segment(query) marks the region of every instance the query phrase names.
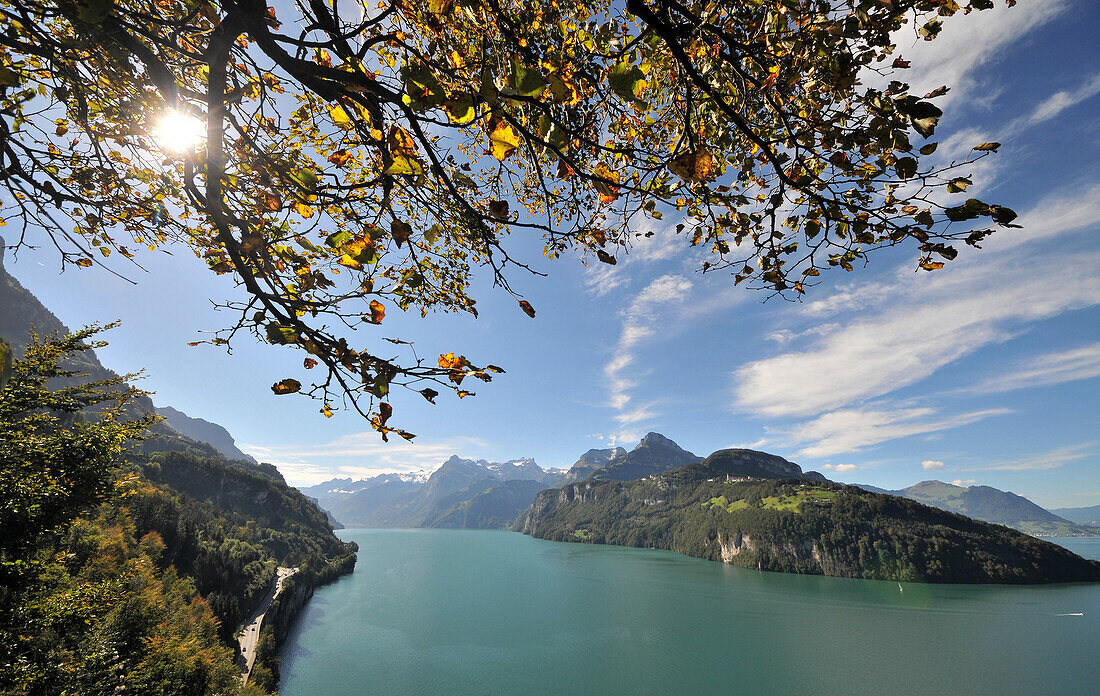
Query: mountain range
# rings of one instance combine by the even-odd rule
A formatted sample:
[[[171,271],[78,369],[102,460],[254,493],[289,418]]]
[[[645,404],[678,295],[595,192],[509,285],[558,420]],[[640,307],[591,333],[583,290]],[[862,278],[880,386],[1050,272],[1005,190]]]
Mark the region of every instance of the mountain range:
[[[988,486],[974,485],[966,487],[934,480],[927,480],[902,489],[888,490],[872,486],[857,484],[861,488],[872,492],[893,495],[906,498],[983,521],[1005,525],[1035,536],[1089,536],[1100,535],[1100,529],[1088,525],[1087,519],[1071,519],[1047,510],[1022,496]],[[1100,516],[1093,514],[1094,521]]]
[[[632,480],[700,461],[700,457],[684,450],[671,440],[657,433],[648,433],[630,452],[621,447],[587,450],[569,470],[554,469],[544,470],[531,459],[518,459],[499,463],[453,456],[432,473],[384,474],[363,480],[335,479],[300,489],[345,525],[380,527],[425,527],[506,528],[530,505],[538,491],[593,477],[611,480]]]

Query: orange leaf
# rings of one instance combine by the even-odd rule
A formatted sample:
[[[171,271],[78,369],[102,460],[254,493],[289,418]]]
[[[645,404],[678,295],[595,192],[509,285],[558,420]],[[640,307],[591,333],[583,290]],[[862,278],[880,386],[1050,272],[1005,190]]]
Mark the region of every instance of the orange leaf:
[[[439,367],[447,369],[460,369],[464,367],[466,363],[464,358],[461,356],[456,357],[453,352],[439,355],[438,363]]]
[[[379,324],[385,316],[385,310],[384,305],[376,300],[371,300],[369,304],[371,315],[369,321],[375,324]]]
[[[686,153],[676,158],[668,164],[668,169],[685,181],[700,182],[712,181],[715,177],[715,169],[712,156],[708,150],[703,150],[696,152]]]
[[[529,317],[534,318],[536,314],[535,310],[529,302],[525,300],[520,300],[519,304],[521,308]]]

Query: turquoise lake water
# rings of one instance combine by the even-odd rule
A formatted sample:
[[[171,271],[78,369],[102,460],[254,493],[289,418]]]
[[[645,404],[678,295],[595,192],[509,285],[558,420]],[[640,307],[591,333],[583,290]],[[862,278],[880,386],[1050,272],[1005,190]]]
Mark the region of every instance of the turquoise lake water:
[[[904,584],[853,580],[756,572],[661,551],[548,542],[504,531],[424,530],[342,530],[338,535],[361,546],[355,573],[319,590],[297,619],[283,650],[281,696],[439,696],[677,694],[780,694],[971,695],[1048,694],[1064,696],[1100,694],[1100,584],[1020,587]],[[1058,540],[1082,556],[1100,559],[1100,538]]]

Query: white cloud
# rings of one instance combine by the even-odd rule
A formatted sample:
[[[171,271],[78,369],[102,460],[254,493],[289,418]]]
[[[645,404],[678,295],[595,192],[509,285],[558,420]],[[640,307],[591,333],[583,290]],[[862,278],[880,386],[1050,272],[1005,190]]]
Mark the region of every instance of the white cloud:
[[[735,402],[737,409],[769,416],[811,416],[883,395],[925,379],[945,365],[1015,335],[1024,324],[1100,303],[1100,252],[1076,253],[1055,249],[1036,254],[1030,244],[1082,228],[1100,217],[1100,190],[1100,183],[1044,201],[1023,217],[1025,231],[1008,230],[993,236],[981,253],[964,253],[945,270],[934,274],[899,272],[892,283],[875,285],[873,295],[888,298],[881,306],[869,309],[848,298],[862,293],[846,287],[811,312],[817,317],[839,318],[850,315],[806,350],[788,352],[744,365],[735,371]],[[1072,280],[1063,280],[1067,263],[1078,270]]]
[[[668,273],[654,280],[635,296],[622,315],[622,327],[616,350],[604,369],[609,388],[608,406],[620,411],[630,402],[630,390],[637,386],[635,378],[625,376],[629,372],[634,375],[634,348],[642,341],[655,335],[663,317],[680,306],[685,301],[693,287],[691,282],[685,277]],[[641,410],[647,417],[655,414]],[[639,422],[641,417],[631,421],[619,422]]]
[[[945,463],[943,461],[935,460],[926,460],[921,462],[922,469],[927,470],[942,469],[945,467]]]
[[[616,421],[622,424],[631,424],[649,420],[659,415],[653,408],[655,404],[648,404],[633,410],[621,412],[615,416]]]
[[[1000,462],[989,466],[976,467],[971,470],[994,471],[1041,471],[1059,468],[1067,463],[1089,457],[1093,455],[1093,449],[1097,443],[1090,442],[1077,445],[1058,448],[1042,454]]]
[[[424,469],[433,470],[453,454],[468,455],[486,450],[486,442],[475,438],[461,437],[433,442],[381,441],[377,433],[370,431],[342,436],[326,443],[273,446],[243,443],[238,446],[248,454],[261,461],[274,464],[292,485],[316,484],[335,477],[348,477],[363,478],[386,472],[410,472]]]
[[[969,391],[993,393],[1025,388],[1057,384],[1100,376],[1100,342],[1066,351],[1048,353],[1037,356],[1007,372],[993,377],[967,390]]]
[[[612,265],[597,263],[589,267],[585,273],[583,280],[586,290],[592,294],[601,297],[622,286],[627,282],[629,274],[622,272],[618,265]]]
[[[889,298],[893,289],[890,284],[870,282],[866,283],[853,283],[842,286],[839,290],[823,298],[814,300],[805,304],[800,310],[805,314],[811,316],[833,315],[840,311],[855,309],[867,309],[877,306]]]
[[[786,442],[802,446],[796,456],[808,458],[817,458],[857,452],[885,441],[967,425],[989,417],[1008,413],[1008,409],[988,409],[958,414],[940,415],[930,407],[892,409],[860,408],[836,410],[788,429],[775,432]]]
[[[1056,116],[1066,109],[1076,105],[1100,93],[1100,73],[1096,73],[1076,89],[1071,91],[1060,91],[1052,95],[1036,108],[1028,119],[1031,124],[1039,123],[1050,119]]]
[[[822,466],[823,469],[835,471],[839,473],[854,471],[860,468],[859,466],[852,464],[840,464],[838,465],[826,464]]]
[[[971,13],[967,15],[957,14],[944,22],[942,33],[933,41],[925,41],[915,34],[922,22],[909,23],[892,37],[899,48],[899,53],[913,64],[912,69],[901,72],[894,77],[910,82],[914,93],[928,92],[942,85],[951,86],[951,92],[936,101],[941,106],[960,99],[972,100],[983,95],[974,93],[980,86],[973,76],[984,64],[997,59],[1008,45],[1029,34],[1067,9],[1068,3],[1064,0],[1043,0],[1021,4],[1011,8],[999,4],[995,9]]]
[[[951,482],[952,485],[963,487],[968,487],[977,483],[976,479],[965,479],[967,480],[960,479],[956,479]]]

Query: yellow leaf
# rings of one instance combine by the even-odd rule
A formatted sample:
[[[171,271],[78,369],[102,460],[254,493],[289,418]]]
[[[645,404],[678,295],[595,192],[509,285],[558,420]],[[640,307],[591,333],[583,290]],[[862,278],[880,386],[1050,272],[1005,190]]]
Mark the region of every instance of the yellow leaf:
[[[360,268],[365,263],[374,263],[376,259],[375,249],[368,235],[360,235],[340,246],[339,251],[342,255],[336,263],[351,268]]]
[[[354,124],[352,119],[345,109],[341,105],[337,104],[329,108],[329,113],[335,125],[346,130],[350,130],[354,128]]]
[[[504,161],[522,142],[512,125],[497,114],[490,119],[488,126],[490,145],[490,152],[497,160]]]

